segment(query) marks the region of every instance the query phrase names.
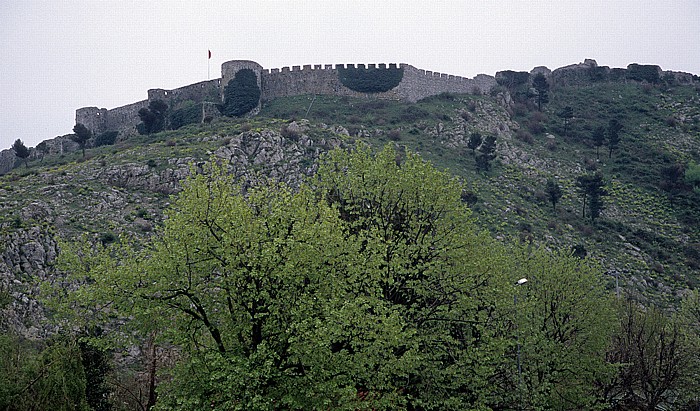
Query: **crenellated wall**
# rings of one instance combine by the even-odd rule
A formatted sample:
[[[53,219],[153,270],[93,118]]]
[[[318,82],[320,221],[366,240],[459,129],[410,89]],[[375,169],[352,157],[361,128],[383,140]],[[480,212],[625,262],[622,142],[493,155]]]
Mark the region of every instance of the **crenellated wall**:
[[[82,123],[96,134],[112,130],[128,134],[136,131],[136,126],[140,121],[137,112],[155,100],[161,100],[167,103],[170,108],[178,108],[185,102],[221,104],[225,87],[240,69],[251,69],[256,75],[261,92],[261,101],[267,101],[282,97],[309,94],[339,95],[353,97],[399,100],[414,102],[426,97],[446,92],[461,93],[486,93],[497,84],[492,76],[480,75],[473,79],[421,70],[407,64],[377,64],[363,64],[311,65],[286,67],[279,69],[265,69],[256,62],[245,60],[235,60],[223,63],[221,78],[197,83],[172,90],[156,89],[148,90],[148,99],[124,106],[108,110],[103,108],[91,107],[80,108],[76,112],[76,123]],[[379,93],[362,93],[347,88],[339,81],[338,68],[361,68],[403,68],[403,77],[399,85],[388,91]],[[209,115],[213,114],[213,110],[208,110]]]
[[[338,69],[349,68],[397,68],[397,64],[370,64],[366,66],[362,64],[338,64],[334,65],[311,65],[286,67],[279,69],[263,70],[263,76],[262,100],[271,100],[281,97],[308,94],[321,94],[399,100],[414,102],[426,97],[446,92],[476,94],[481,94],[489,91],[497,84],[492,76],[480,75],[473,79],[421,70],[407,64],[402,64],[398,67],[403,69],[403,78],[400,84],[387,92],[375,93],[362,93],[347,88],[339,80]]]
[[[197,83],[172,90],[154,89],[148,91],[148,100],[109,110],[95,107],[80,108],[76,112],[76,121],[83,124],[97,134],[110,130],[126,133],[135,132],[135,127],[139,123],[138,110],[148,106],[149,102],[158,99],[165,101],[171,108],[178,109],[184,102],[209,103],[207,114],[202,117],[215,115],[215,106],[223,102],[225,86],[241,69],[250,69],[255,73],[261,92],[261,101],[267,101],[282,97],[310,94],[320,94],[398,100],[411,102],[442,93],[487,94],[497,85],[495,77],[481,74],[472,79],[418,69],[408,64],[348,65],[341,64],[311,65],[284,67],[280,69],[265,69],[256,62],[247,60],[234,60],[223,63],[221,78]],[[399,68],[403,68],[403,78],[397,86],[385,92],[375,93],[363,93],[352,90],[344,86],[339,79],[338,70],[345,68]],[[561,68],[551,72],[544,66],[532,71],[542,71],[556,85],[595,81],[613,81],[624,80],[628,70],[598,67],[596,61],[588,59],[582,63]],[[683,84],[695,82],[697,77],[684,73],[667,73]],[[658,68],[660,75],[665,74]]]

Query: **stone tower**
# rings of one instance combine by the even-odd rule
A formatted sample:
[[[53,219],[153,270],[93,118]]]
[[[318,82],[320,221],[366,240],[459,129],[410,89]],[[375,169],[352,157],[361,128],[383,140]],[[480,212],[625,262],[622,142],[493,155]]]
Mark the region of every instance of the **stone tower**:
[[[253,61],[245,60],[231,60],[223,63],[221,67],[222,72],[221,81],[221,100],[224,101],[224,91],[230,80],[234,78],[237,72],[243,69],[250,69],[255,73],[258,87],[262,90],[262,75],[263,67],[259,64]],[[247,115],[254,115],[258,113],[260,108],[260,101],[258,101],[258,106]]]

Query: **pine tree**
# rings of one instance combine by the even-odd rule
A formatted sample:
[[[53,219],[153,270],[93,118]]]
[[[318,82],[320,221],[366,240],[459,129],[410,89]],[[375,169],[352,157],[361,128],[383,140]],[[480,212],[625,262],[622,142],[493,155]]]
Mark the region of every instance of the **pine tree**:
[[[549,85],[546,78],[542,73],[538,73],[533,80],[533,86],[537,93],[535,97],[538,105],[538,110],[541,111],[542,109],[542,105],[549,102],[548,92],[549,94]]]
[[[12,146],[13,151],[14,151],[16,156],[21,159],[25,161],[25,167],[29,168],[28,167],[27,157],[28,158],[30,154],[30,153],[29,149],[25,146],[21,139],[17,139]]]

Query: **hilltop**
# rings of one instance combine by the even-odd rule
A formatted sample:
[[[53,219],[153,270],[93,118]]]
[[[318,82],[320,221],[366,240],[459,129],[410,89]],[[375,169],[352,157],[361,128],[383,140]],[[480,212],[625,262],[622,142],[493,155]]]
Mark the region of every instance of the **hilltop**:
[[[414,102],[341,95],[298,95],[261,101],[254,116],[232,119],[221,116],[152,135],[124,134],[113,144],[88,149],[88,158],[82,159],[76,145],[66,137],[60,142],[61,154],[55,141],[47,142],[50,149],[40,155],[34,149],[29,168],[18,165],[0,180],[3,236],[3,289],[24,294],[24,279],[50,274],[58,237],[71,237],[84,231],[108,240],[125,231],[147,236],[162,220],[162,210],[193,165],[208,161],[211,156],[233,160],[238,177],[247,181],[265,175],[295,184],[315,171],[315,158],[332,147],[351,146],[360,139],[378,147],[388,143],[418,153],[441,169],[446,169],[464,181],[464,199],[475,212],[481,226],[503,241],[515,238],[553,248],[576,249],[602,262],[610,278],[609,284],[650,299],[670,304],[687,289],[697,287],[700,252],[698,194],[683,177],[700,156],[700,103],[696,77],[682,73],[665,73],[651,65],[652,70],[599,68],[593,61],[552,71],[538,67],[531,73],[500,72],[488,94],[441,93]],[[576,186],[576,177],[597,172],[603,176],[608,196],[603,197],[605,206],[596,222],[581,216],[583,203]],[[489,170],[477,170],[478,151],[468,147],[471,134],[496,137],[496,156]],[[606,144],[597,148],[592,136],[596,126],[606,126],[614,118],[623,125],[619,147],[609,153]],[[531,82],[536,73],[544,73],[551,83],[548,103],[538,112],[531,94]],[[547,179],[557,180],[563,195],[553,210],[546,188]],[[570,119],[560,116],[565,106],[572,110]]]
[[[297,69],[283,71],[297,80],[310,73],[327,79],[325,85],[304,82],[287,95],[266,98],[265,77],[244,66],[205,100],[181,99],[178,91],[150,91],[148,100],[123,108],[77,110],[91,137],[82,148],[73,134],[46,141],[24,161],[14,157],[0,184],[0,349],[23,361],[5,362],[0,385],[32,404],[22,381],[39,381],[38,392],[89,382],[73,395],[96,405],[110,396],[124,409],[152,403],[157,378],[161,405],[174,398],[225,404],[228,398],[212,396],[209,386],[234,398],[280,397],[284,401],[329,400],[324,394],[309,395],[297,386],[308,375],[295,364],[314,364],[333,373],[308,380],[316,388],[331,380],[350,410],[367,401],[429,401],[459,409],[479,403],[508,408],[523,402],[553,406],[567,391],[580,404],[599,403],[627,410],[634,404],[694,404],[692,374],[697,367],[697,317],[677,314],[680,300],[693,310],[700,279],[700,86],[696,76],[632,64],[625,69],[610,69],[589,61],[552,71],[541,66],[530,72],[502,71],[484,82],[490,86],[452,92],[435,88],[422,98],[397,98],[411,87],[400,67]],[[441,224],[431,232],[419,224],[417,233],[428,238],[419,248],[403,235],[401,215],[390,221],[395,232],[374,245],[378,231],[355,239],[324,224],[344,218],[352,231],[386,220],[375,216],[373,184],[382,187],[383,179],[353,180],[353,173],[335,188],[368,192],[354,198],[371,219],[353,222],[356,210],[326,191],[294,190],[316,175],[344,179],[347,170],[360,164],[402,187],[386,196],[412,197],[410,216]],[[90,259],[67,270],[57,262],[86,241],[82,258],[108,245],[165,240],[184,241],[185,253],[163,247],[161,256],[140,267],[141,261]],[[642,354],[671,360],[681,379],[653,374],[648,379],[669,384],[655,399],[642,398],[636,385],[645,360],[621,358],[634,326],[651,340],[669,338],[678,351],[634,340]],[[188,248],[193,227],[206,228],[213,192],[221,193],[224,214],[249,217],[225,219],[227,241],[224,248]],[[366,285],[376,281],[364,258],[406,258],[397,272],[412,280],[416,261],[424,265],[403,292],[387,296]],[[122,328],[113,310],[127,310],[151,298],[162,302],[160,316],[146,303],[132,323],[143,326],[127,346],[92,338]],[[209,314],[219,318],[214,325],[191,308],[203,308],[193,290],[205,298],[222,291],[229,272],[243,274],[226,308],[214,300]],[[66,309],[87,325],[104,313],[96,328],[82,327],[83,339],[64,338],[49,316]],[[182,191],[189,176],[211,173],[221,165],[245,195],[237,194],[228,180],[199,180],[199,190]],[[185,265],[206,264],[195,279],[175,276],[181,266],[164,267],[182,253]],[[41,301],[52,291],[69,296],[70,305],[48,312]],[[369,358],[400,388],[383,391],[384,374],[365,376]],[[289,395],[266,391],[267,381],[285,381],[293,374]],[[155,287],[145,300],[119,293],[120,287],[151,287]],[[76,376],[57,385],[41,385],[67,370]],[[179,328],[195,346],[166,339]],[[256,339],[255,323],[269,322],[265,341]],[[434,302],[445,312],[428,326],[421,316],[434,314]],[[281,357],[282,373],[258,372]],[[256,359],[259,354],[272,359],[253,366],[233,361]],[[423,74],[441,84],[468,81]],[[397,364],[408,367],[411,383],[397,373]],[[334,168],[321,156],[336,148]],[[325,364],[326,358],[343,362],[344,374],[336,377],[337,362]],[[143,266],[160,279],[143,282]],[[600,386],[609,371],[622,379]],[[320,93],[331,83],[349,90]],[[162,292],[187,297],[181,306]],[[229,315],[240,302],[244,320]],[[370,150],[379,153],[381,164],[367,160]],[[192,262],[189,255],[204,250],[204,260]],[[173,309],[188,314],[171,324]],[[201,358],[221,373],[195,365]],[[245,326],[248,313],[253,327],[248,341]],[[116,260],[124,249],[106,248]],[[239,344],[254,350],[240,354],[234,348]],[[223,259],[209,267],[211,252]],[[182,280],[185,288],[173,291],[171,284]],[[206,207],[206,219],[191,218]],[[291,192],[269,182],[286,182]],[[90,306],[100,298],[106,310]],[[247,289],[259,279],[267,286]],[[318,198],[338,201],[332,208]]]

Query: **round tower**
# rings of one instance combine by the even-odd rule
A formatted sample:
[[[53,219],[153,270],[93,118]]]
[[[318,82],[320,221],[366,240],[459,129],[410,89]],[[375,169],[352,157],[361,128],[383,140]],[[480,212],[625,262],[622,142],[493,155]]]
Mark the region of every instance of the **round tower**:
[[[245,60],[231,60],[223,63],[221,67],[222,72],[221,81],[221,100],[224,101],[224,96],[225,88],[240,70],[247,69],[251,70],[256,75],[257,84],[262,92],[262,73],[263,67],[259,64],[253,61]],[[255,114],[259,111],[260,101],[258,101],[258,105],[250,114]]]

